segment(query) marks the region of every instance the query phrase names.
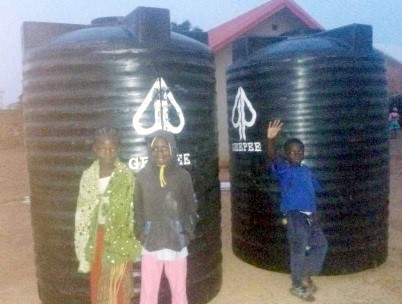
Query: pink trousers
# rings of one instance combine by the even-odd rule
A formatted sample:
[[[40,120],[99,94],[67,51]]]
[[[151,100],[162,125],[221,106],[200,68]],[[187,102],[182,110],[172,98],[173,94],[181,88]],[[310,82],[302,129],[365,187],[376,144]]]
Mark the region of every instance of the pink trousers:
[[[153,254],[143,254],[141,262],[141,283],[140,304],[158,304],[158,294],[161,278],[163,268],[169,283],[172,297],[172,304],[188,304],[186,289],[187,265],[187,258],[171,261],[158,260]]]

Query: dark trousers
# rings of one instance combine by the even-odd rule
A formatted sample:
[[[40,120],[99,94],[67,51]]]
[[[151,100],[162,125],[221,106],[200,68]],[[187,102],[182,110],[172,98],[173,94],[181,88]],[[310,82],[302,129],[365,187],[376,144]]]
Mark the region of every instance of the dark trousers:
[[[310,216],[297,211],[291,211],[286,214],[287,222],[287,234],[290,250],[290,263],[291,277],[293,286],[298,287],[302,285],[302,280],[309,276],[318,274],[321,270],[328,248],[328,242],[319,225],[314,214]]]

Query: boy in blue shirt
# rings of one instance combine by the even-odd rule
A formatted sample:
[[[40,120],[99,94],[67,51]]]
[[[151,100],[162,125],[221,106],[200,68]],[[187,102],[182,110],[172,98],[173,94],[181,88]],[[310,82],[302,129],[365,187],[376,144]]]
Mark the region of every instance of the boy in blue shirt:
[[[317,288],[309,276],[318,274],[321,270],[326,254],[328,246],[328,242],[321,228],[318,223],[316,213],[317,209],[315,192],[319,189],[319,185],[313,173],[308,167],[301,164],[304,158],[304,144],[299,140],[294,138],[286,141],[284,145],[284,157],[278,155],[275,146],[276,140],[282,128],[283,124],[278,118],[270,122],[267,131],[267,158],[271,165],[272,172],[278,177],[281,192],[280,207],[280,211],[285,214],[287,223],[287,235],[290,251],[290,266],[292,285],[290,292],[301,299],[307,301],[315,301],[313,294]]]

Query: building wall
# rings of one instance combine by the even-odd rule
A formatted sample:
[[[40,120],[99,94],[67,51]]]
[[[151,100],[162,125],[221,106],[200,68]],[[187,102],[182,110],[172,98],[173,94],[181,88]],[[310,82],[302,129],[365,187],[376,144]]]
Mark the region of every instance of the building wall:
[[[215,68],[217,100],[218,129],[219,153],[219,163],[220,167],[227,167],[229,163],[228,118],[227,98],[226,89],[226,70],[232,61],[232,43],[227,46],[215,52]],[[296,18],[294,16],[291,12],[285,9],[274,15],[264,22],[260,24],[250,31],[247,35],[272,36],[277,36],[285,32],[309,28]]]
[[[402,95],[402,64],[395,60],[391,58],[386,58],[386,64],[385,62],[388,85],[389,94],[392,95]]]
[[[218,131],[219,153],[219,167],[228,167],[229,156],[229,152],[228,148],[229,144],[228,139],[228,114],[227,103],[226,80],[226,70],[232,61],[232,45],[230,44],[225,48],[218,51],[215,55],[215,63],[216,89],[218,124]]]
[[[248,33],[252,35],[271,36],[277,36],[290,31],[305,29],[308,29],[308,27],[291,13],[288,9],[285,9],[275,14],[268,19],[257,26]]]

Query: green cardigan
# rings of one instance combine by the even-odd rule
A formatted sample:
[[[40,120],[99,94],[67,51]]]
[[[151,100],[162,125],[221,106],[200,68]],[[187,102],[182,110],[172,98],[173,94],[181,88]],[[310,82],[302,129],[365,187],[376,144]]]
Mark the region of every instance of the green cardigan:
[[[105,201],[104,205],[106,217],[105,229],[106,229],[104,244],[103,265],[107,266],[135,260],[140,254],[141,250],[141,245],[135,238],[133,230],[133,207],[134,177],[131,170],[118,160],[115,163],[115,169],[111,176],[109,183],[103,194],[99,192],[98,182],[99,178],[99,162],[97,159],[83,174],[81,178],[75,218],[75,249],[77,258],[79,262],[78,272],[88,273],[91,269],[97,232],[99,210],[101,201]]]

